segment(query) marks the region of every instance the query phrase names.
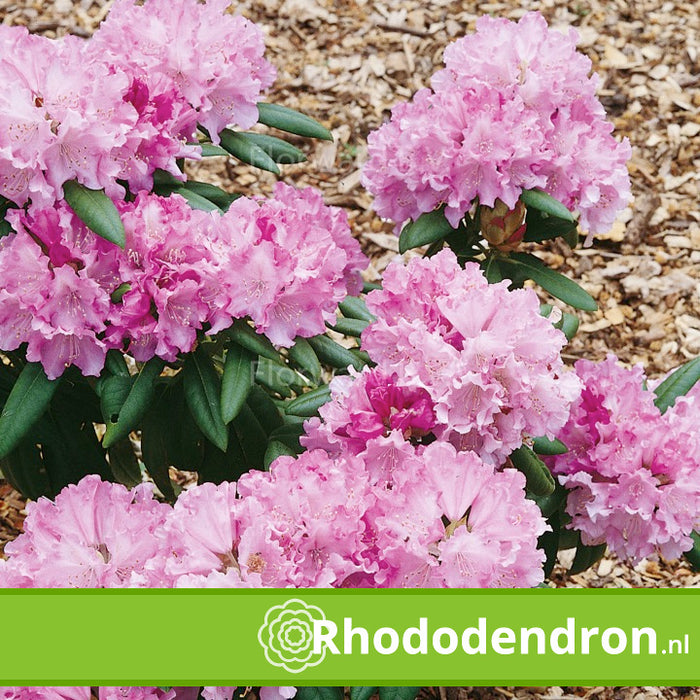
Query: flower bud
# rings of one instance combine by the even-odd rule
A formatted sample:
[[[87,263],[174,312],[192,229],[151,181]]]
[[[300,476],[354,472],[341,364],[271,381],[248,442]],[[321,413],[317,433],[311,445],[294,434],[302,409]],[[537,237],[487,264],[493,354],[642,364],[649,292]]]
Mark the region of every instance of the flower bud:
[[[496,199],[494,208],[481,205],[480,210],[481,227],[484,238],[494,247],[504,252],[508,252],[515,249],[523,239],[526,228],[524,221],[526,211],[525,206],[521,200],[517,201],[514,209],[510,209],[502,200]]]

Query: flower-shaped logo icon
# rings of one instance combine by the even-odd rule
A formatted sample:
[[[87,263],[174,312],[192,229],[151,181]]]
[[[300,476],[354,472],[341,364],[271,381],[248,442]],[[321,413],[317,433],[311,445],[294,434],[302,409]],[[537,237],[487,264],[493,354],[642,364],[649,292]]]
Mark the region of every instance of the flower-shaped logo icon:
[[[264,650],[266,658],[270,664],[282,668],[291,673],[299,673],[311,666],[319,665],[325,657],[326,648],[316,655],[313,650],[313,620],[326,620],[325,615],[322,610],[299,599],[291,599],[280,605],[274,606],[267,611],[264,622],[258,632],[258,639]]]

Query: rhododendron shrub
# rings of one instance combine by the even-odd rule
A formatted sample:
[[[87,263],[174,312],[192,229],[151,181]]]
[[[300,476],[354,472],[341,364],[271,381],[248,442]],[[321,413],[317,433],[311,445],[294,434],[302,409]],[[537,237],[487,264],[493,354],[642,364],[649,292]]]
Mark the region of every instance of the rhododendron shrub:
[[[321,382],[321,362],[307,339],[320,346],[320,356],[341,355],[336,367],[363,366],[365,360],[322,335],[336,321],[339,302],[362,291],[361,273],[367,262],[342,210],[325,205],[319,192],[278,183],[270,198],[243,197],[206,183],[189,181],[184,159],[226,154],[279,175],[279,165],[304,161],[304,152],[272,134],[244,132],[257,123],[307,137],[332,138],[324,126],[297,112],[259,101],[276,74],[264,56],[263,31],[249,20],[231,13],[227,0],[163,2],[119,0],[92,39],[51,39],[29,35],[24,27],[0,27],[0,74],[9,88],[0,100],[0,277],[0,402],[0,457],[4,475],[29,497],[52,493],[92,472],[130,484],[141,482],[144,467],[168,499],[176,497],[167,470],[172,465],[200,471],[200,479],[220,481],[268,464],[275,455],[265,456],[271,432],[283,425],[284,414],[276,403]],[[141,431],[141,453],[128,440],[133,431]],[[163,440],[164,429],[181,426],[169,440]]]
[[[381,456],[387,442],[376,438],[363,456],[331,457],[322,450],[309,450],[297,458],[279,457],[267,472],[252,470],[235,482],[195,485],[180,496],[173,507],[153,500],[151,490],[142,485],[130,490],[121,485],[106,483],[93,474],[66,488],[52,501],[42,498],[28,508],[24,533],[5,547],[9,558],[0,570],[0,586],[45,587],[526,587],[541,583],[544,554],[536,545],[547,526],[536,504],[525,497],[525,477],[513,468],[498,472],[472,452],[458,452],[446,441],[418,447],[406,443],[395,447],[401,456],[388,466]]]
[[[558,436],[569,448],[567,453],[551,458],[554,472],[569,491],[566,508],[573,527],[580,531],[583,544],[606,544],[620,556],[637,561],[658,552],[667,558],[674,558],[694,547],[690,533],[700,525],[700,433],[698,429],[700,406],[697,391],[679,398],[663,414],[655,402],[656,394],[645,387],[643,367],[623,368],[614,356],[598,364],[583,360],[576,362],[576,371],[584,386],[580,398],[573,404],[570,418]]]
[[[369,158],[363,170],[363,183],[374,196],[376,213],[396,222],[402,250],[430,243],[432,252],[447,244],[464,258],[478,260],[493,280],[534,280],[560,299],[578,308],[594,309],[592,299],[573,283],[545,269],[538,258],[517,250],[521,243],[563,236],[570,245],[577,245],[576,225],[591,235],[609,230],[618,212],[632,200],[626,163],[632,152],[628,141],[617,142],[611,134],[613,128],[596,96],[597,75],[590,75],[591,60],[576,51],[577,33],[571,28],[566,35],[548,27],[542,16],[531,11],[515,23],[502,18],[480,17],[475,33],[459,39],[445,49],[445,67],[434,74],[431,88],[420,89],[411,101],[395,106],[390,121],[368,136]]]

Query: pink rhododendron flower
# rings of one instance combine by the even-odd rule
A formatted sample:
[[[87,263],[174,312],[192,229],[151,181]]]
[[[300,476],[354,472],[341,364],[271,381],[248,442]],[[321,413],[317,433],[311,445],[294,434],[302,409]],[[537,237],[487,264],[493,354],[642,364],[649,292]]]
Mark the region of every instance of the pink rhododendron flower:
[[[23,535],[6,546],[5,551],[11,557],[10,564],[15,570],[31,580],[31,587],[148,587],[162,585],[163,575],[159,568],[163,565],[162,544],[156,533],[164,524],[171,508],[154,500],[149,487],[144,485],[130,491],[123,486],[102,481],[95,474],[84,478],[76,485],[67,487],[52,501],[44,498],[28,503]]]
[[[148,84],[149,99],[156,107],[163,96],[167,95],[167,102],[180,108],[186,104],[190,109],[190,132],[199,123],[209,131],[214,141],[218,144],[218,134],[225,127],[234,125],[246,130],[258,121],[257,104],[261,94],[275,79],[275,69],[264,57],[264,42],[262,32],[256,25],[245,18],[227,13],[230,4],[229,0],[208,0],[202,4],[194,0],[181,0],[175,9],[169,0],[149,0],[142,5],[130,0],[118,0],[112,7],[108,17],[91,40],[92,50],[113,66],[115,72],[123,72]],[[154,124],[163,118],[157,113]]]
[[[13,350],[27,342],[27,360],[41,362],[50,378],[59,377],[67,366],[77,365],[84,375],[99,375],[109,348],[125,349],[139,362],[158,356],[169,362],[193,349],[199,332],[213,334],[229,327],[235,318],[248,316],[275,344],[291,346],[296,336],[308,337],[324,332],[325,322],[334,319],[337,305],[349,293],[358,293],[366,259],[351,235],[345,214],[338,208],[324,206],[320,193],[310,189],[300,191],[280,183],[272,201],[238,199],[226,214],[194,210],[178,194],[167,198],[141,192],[134,201],[117,203],[126,233],[126,246],[123,251],[90,232],[65,204],[29,213],[12,209],[8,217],[17,232],[0,239],[0,274],[5,282],[0,294],[0,349]],[[119,288],[123,292],[119,299],[112,297]]]
[[[570,491],[566,509],[572,517],[572,526],[581,531],[584,544],[605,543],[620,556],[638,560],[658,552],[668,558],[675,558],[692,547],[691,531],[700,525],[700,436],[697,429],[700,403],[694,393],[677,399],[675,404],[662,415],[654,404],[654,394],[644,388],[644,373],[640,366],[629,369],[623,368],[611,354],[604,362],[596,364],[582,359],[576,363],[576,371],[585,385],[580,398],[573,404],[570,418],[558,436],[568,447],[569,451],[552,459],[553,471]]]
[[[99,687],[98,700],[177,700],[178,696],[174,688],[166,691],[155,687]]]
[[[507,281],[490,286],[475,263],[461,269],[453,252],[445,250],[428,259],[413,258],[406,267],[393,262],[385,271],[383,289],[371,292],[366,299],[369,310],[378,318],[363,332],[362,345],[383,372],[396,377],[394,383],[404,391],[424,391],[433,405],[421,404],[422,430],[427,428],[425,408],[435,411],[434,433],[463,450],[474,450],[485,460],[497,466],[528,437],[553,436],[567,420],[570,403],[578,396],[580,385],[574,374],[566,371],[559,354],[566,337],[540,315],[538,298],[532,290],[507,290]],[[325,406],[321,415],[332,419],[325,433],[343,434],[339,422],[350,422],[349,412],[363,405],[353,399],[350,408]],[[392,412],[400,411],[402,407],[394,402]],[[344,430],[349,436],[356,428],[351,426]]]
[[[90,700],[91,696],[91,691],[90,687],[73,687],[68,686],[64,687],[0,687],[0,700]]]
[[[609,230],[616,215],[631,199],[626,163],[632,153],[628,141],[618,142],[611,136],[612,127],[595,95],[597,76],[589,77],[590,60],[575,50],[577,35],[573,29],[566,35],[549,29],[539,13],[526,13],[518,23],[486,16],[479,18],[476,33],[457,40],[445,50],[445,68],[433,75],[432,88],[418,91],[411,102],[395,106],[391,120],[368,137],[369,159],[363,172],[363,183],[374,196],[376,212],[401,224],[444,204],[446,217],[455,228],[478,196],[480,203],[492,207],[498,198],[513,208],[522,190],[540,187],[579,213],[582,227],[594,234]]]

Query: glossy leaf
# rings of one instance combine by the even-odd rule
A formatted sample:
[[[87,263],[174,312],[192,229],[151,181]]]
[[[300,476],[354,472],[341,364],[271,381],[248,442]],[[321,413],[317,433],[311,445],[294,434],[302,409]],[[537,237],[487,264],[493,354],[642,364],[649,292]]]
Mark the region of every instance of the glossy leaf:
[[[248,405],[244,405],[238,416],[232,422],[231,426],[237,438],[242,450],[246,464],[249,469],[262,469],[264,465],[264,457],[268,441],[268,437],[259,421]]]
[[[414,221],[409,222],[402,230],[399,237],[399,249],[400,253],[404,253],[410,249],[419,247],[436,242],[444,238],[455,230],[447,220],[444,214],[444,206],[433,211],[425,213],[420,216]]]
[[[589,568],[603,557],[607,548],[605,544],[590,546],[579,544],[572,564],[569,570],[569,574],[577,574],[582,572]]]
[[[566,277],[546,267],[543,262],[534,256],[526,253],[511,253],[509,259],[527,272],[530,278],[555,297],[576,308],[591,312],[597,310],[597,305],[594,299],[581,287]]]
[[[533,448],[534,452],[540,455],[558,455],[567,453],[568,449],[565,444],[556,438],[552,440],[546,437],[538,437],[533,440]]]
[[[340,369],[347,369],[348,366],[352,366],[359,371],[367,364],[354,354],[348,349],[340,345],[327,336],[321,335],[309,339],[310,344],[321,361],[326,363],[331,366]]]
[[[27,498],[35,500],[42,496],[53,495],[48,477],[45,470],[40,449],[37,444],[30,440],[22,440],[12,452],[0,460],[0,470],[3,476],[10,484],[14,488]]]
[[[377,693],[378,687],[356,686],[350,688],[350,700],[370,700],[371,697]]]
[[[297,135],[331,141],[333,140],[331,132],[315,120],[303,114],[289,108],[268,103],[261,102],[257,104],[259,113],[258,122],[267,126]]]
[[[362,320],[369,322],[376,320],[376,318],[367,308],[365,300],[359,297],[354,297],[348,296],[339,304],[339,308],[343,315],[347,318]]]
[[[154,397],[156,386],[156,382],[164,366],[164,362],[159,357],[154,357],[146,363],[132,380],[133,382],[118,412],[110,407],[110,415],[106,416],[107,422],[105,435],[103,439],[103,447],[107,449],[120,440],[128,436],[131,431],[137,429],[141,421]]]
[[[381,686],[378,691],[380,700],[415,700],[420,689],[419,687],[415,687],[401,686],[397,687]]]
[[[294,164],[304,162],[307,160],[306,156],[302,151],[283,140],[272,136],[248,132],[242,134],[243,135],[266,153],[278,164]]]
[[[700,356],[685,364],[677,369],[664,380],[655,390],[656,397],[655,404],[663,414],[668,408],[674,405],[677,397],[684,395],[700,380]]]
[[[691,565],[694,571],[700,571],[700,534],[694,531],[690,533],[690,535],[693,541],[693,547],[688,551],[684,553],[685,558]]]
[[[58,387],[60,380],[49,380],[41,364],[37,363],[27,363],[22,370],[11,391],[0,414],[0,458],[8,455],[14,450],[48,408],[52,398]]]
[[[317,415],[320,407],[329,401],[331,396],[329,385],[325,385],[301,395],[295,399],[284,404],[285,414],[302,417],[311,417]]]
[[[270,464],[276,460],[279,456],[296,456],[296,452],[289,446],[282,442],[277,440],[271,440],[267,446],[264,457],[264,469],[269,469]]]
[[[227,156],[229,155],[227,151],[219,146],[215,145],[211,143],[200,143],[201,149],[201,153],[202,157],[208,157]]]
[[[533,450],[524,445],[511,453],[510,459],[514,466],[525,475],[527,490],[538,496],[545,496],[554,492],[555,488],[555,481],[550,471],[541,459],[537,456]]]
[[[577,223],[571,218],[562,218],[558,216],[551,215],[533,208],[529,208],[527,212],[525,223],[526,223],[526,229],[523,240],[526,242],[540,242],[558,237],[562,237],[566,240],[569,235],[577,230]]]
[[[279,175],[280,171],[274,160],[268,154],[252,141],[248,139],[242,134],[225,128],[220,134],[221,144],[226,151],[243,162],[266,171]]]
[[[359,338],[364,330],[369,324],[369,322],[364,320],[339,317],[336,320],[334,325],[328,325],[333,330],[347,336]]]
[[[263,429],[268,435],[279,428],[283,425],[283,419],[282,414],[275,403],[266,391],[257,385],[253,385],[247,399],[246,403],[256,417]]]
[[[109,463],[111,472],[116,481],[130,488],[136,486],[142,482],[142,475],[140,467],[132,446],[130,439],[127,437],[116,443],[108,450]]]
[[[141,446],[143,461],[148,473],[165,498],[170,502],[174,502],[176,495],[170,478],[169,471],[173,450],[174,414],[169,392],[163,392],[159,390],[160,396],[154,403],[143,419]],[[177,425],[176,430],[182,430],[183,426]]]
[[[235,193],[230,193],[209,183],[192,180],[188,180],[187,182],[183,183],[177,191],[185,196],[183,190],[192,194],[195,194],[210,201],[223,211],[227,210],[233,201],[239,198],[242,195]]]
[[[239,413],[247,398],[254,383],[254,363],[256,356],[245,348],[234,343],[227,349],[221,388],[221,415],[225,424],[230,423]]]
[[[563,332],[569,342],[570,342],[577,332],[580,324],[579,318],[567,312],[563,312],[562,317],[555,325],[555,327]]]
[[[194,420],[204,435],[217,447],[223,452],[226,452],[228,441],[228,430],[221,415],[220,386],[219,379],[210,359],[203,350],[199,348],[188,356],[183,371],[183,386],[187,405]]]
[[[122,248],[125,246],[125,230],[118,211],[111,199],[101,190],[93,190],[81,184],[75,180],[64,182],[63,189],[64,197],[67,203],[81,221],[92,231],[106,240]]]
[[[269,340],[263,335],[257,333],[244,319],[238,319],[234,323],[226,332],[233,341],[257,355],[268,358],[273,361],[280,362],[280,355]]]
[[[571,222],[575,221],[574,217],[567,207],[550,195],[539,189],[523,190],[520,198],[528,208],[532,208],[549,215],[555,217]]]
[[[301,686],[297,688],[296,700],[343,700],[344,696],[344,687],[327,687]]]
[[[299,337],[294,340],[294,345],[288,351],[290,360],[297,366],[312,383],[316,384],[321,380],[322,374],[322,367],[316,354],[307,339]]]

